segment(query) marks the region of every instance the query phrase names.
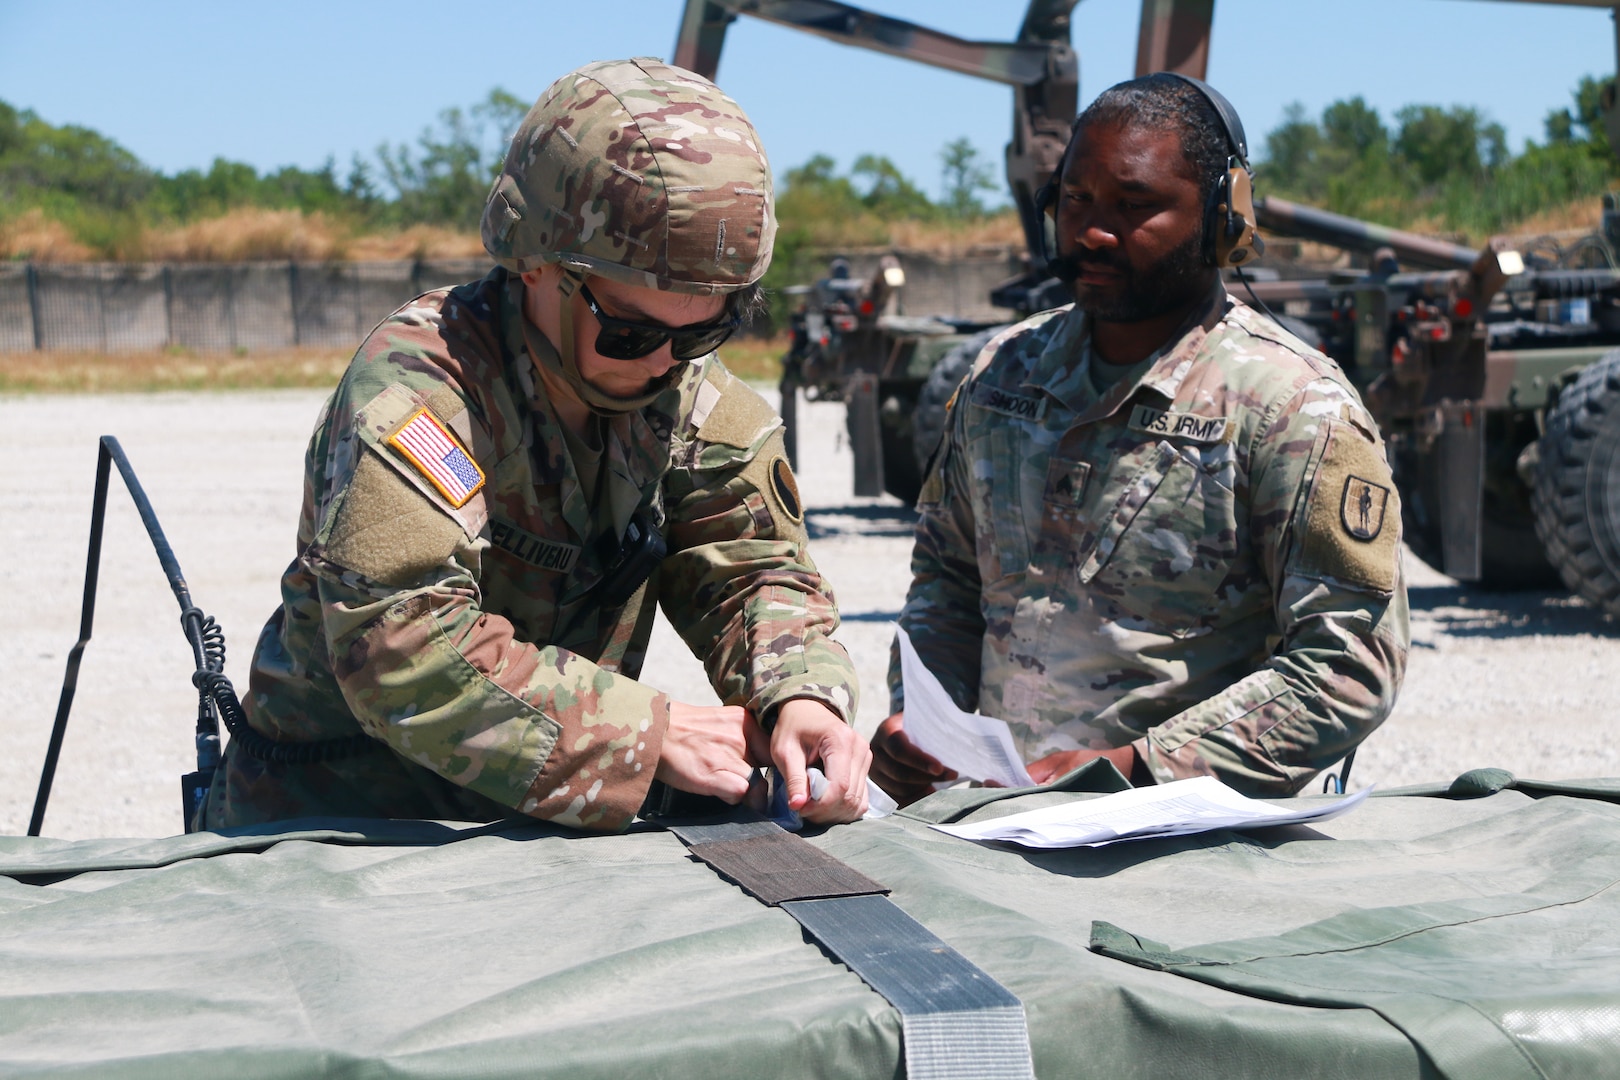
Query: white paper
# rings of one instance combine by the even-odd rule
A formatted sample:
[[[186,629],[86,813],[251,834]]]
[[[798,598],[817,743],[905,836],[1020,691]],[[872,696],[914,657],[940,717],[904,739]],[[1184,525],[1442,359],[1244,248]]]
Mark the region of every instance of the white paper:
[[[911,743],[966,779],[993,781],[1005,787],[1026,787],[1035,784],[1023,765],[1022,757],[1005,721],[961,710],[916,654],[905,631],[897,627],[905,699],[904,732]]]
[[[1363,801],[1371,791],[1371,787],[1331,802],[1303,804],[1290,801],[1252,799],[1242,796],[1213,777],[1198,777],[1017,814],[975,824],[932,826],[941,831],[966,839],[1007,841],[1034,848],[1098,846],[1122,840],[1181,835],[1226,828],[1251,828],[1323,820],[1343,814]]]
[[[863,815],[863,819],[880,819],[891,815],[897,808],[897,803],[868,777],[866,783],[869,805],[867,812]],[[820,799],[827,788],[828,782],[822,769],[811,765],[805,770],[812,800]]]

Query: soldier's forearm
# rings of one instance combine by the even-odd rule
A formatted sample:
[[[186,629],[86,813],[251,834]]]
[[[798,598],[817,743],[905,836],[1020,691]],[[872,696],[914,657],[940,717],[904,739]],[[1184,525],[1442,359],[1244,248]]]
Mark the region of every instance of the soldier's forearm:
[[[367,606],[373,618],[356,623],[353,610],[324,588],[338,679],[345,699],[362,728],[412,762],[520,812],[587,828],[618,829],[628,822],[642,802],[652,778],[668,716],[668,700],[651,688],[605,670],[580,655],[553,646],[539,647],[515,639],[508,621],[481,611],[459,592],[424,590]]]

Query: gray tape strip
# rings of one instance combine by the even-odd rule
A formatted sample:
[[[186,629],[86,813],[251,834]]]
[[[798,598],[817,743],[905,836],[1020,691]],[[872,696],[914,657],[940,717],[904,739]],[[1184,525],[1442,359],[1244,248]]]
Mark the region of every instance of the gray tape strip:
[[[767,903],[775,903],[901,1013],[906,1074],[909,1080],[1034,1080],[1026,1017],[1020,999],[875,890],[884,888],[770,821],[671,827],[693,853]],[[847,877],[873,885],[864,895],[844,895],[823,899],[765,899],[785,882],[800,889],[824,887],[826,882]],[[744,863],[764,863],[761,871],[709,856],[725,854],[729,859],[741,854]],[[828,863],[844,872],[829,874]]]

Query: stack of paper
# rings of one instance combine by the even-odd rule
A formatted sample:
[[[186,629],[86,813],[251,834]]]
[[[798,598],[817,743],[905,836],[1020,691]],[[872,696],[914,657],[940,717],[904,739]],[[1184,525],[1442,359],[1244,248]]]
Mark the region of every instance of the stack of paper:
[[[1123,840],[1190,834],[1218,829],[1241,829],[1324,820],[1346,812],[1366,798],[1372,787],[1334,801],[1305,803],[1251,799],[1241,795],[1212,777],[1198,777],[1030,811],[975,824],[933,826],[941,831],[966,839],[1005,841],[1033,848],[1099,846]]]
[[[904,732],[911,743],[966,779],[993,782],[1005,787],[1025,787],[1034,785],[1005,721],[960,709],[916,654],[905,631],[897,627],[905,700]]]

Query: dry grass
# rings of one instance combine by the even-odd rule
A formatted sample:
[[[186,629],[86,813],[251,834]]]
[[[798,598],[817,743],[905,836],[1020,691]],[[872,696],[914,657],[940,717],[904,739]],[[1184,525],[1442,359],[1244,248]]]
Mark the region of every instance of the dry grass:
[[[247,208],[216,218],[176,227],[144,230],[140,242],[143,258],[148,261],[189,262],[233,262],[253,260],[324,261],[340,257],[348,232],[320,213],[306,214],[299,211]]]
[[[475,257],[485,254],[478,235],[423,224],[404,229],[358,234],[350,226],[319,213],[305,214],[298,211],[244,208],[216,218],[179,227],[146,230],[142,237],[143,257],[151,261],[196,262],[228,262],[258,260],[288,260],[311,261],[345,260],[364,261]]]
[[[357,261],[422,259],[485,258],[487,254],[479,236],[474,233],[462,233],[438,226],[418,225],[404,230],[357,235],[348,242],[344,257]]]
[[[1600,199],[1593,198],[1578,200],[1569,204],[1543,212],[1515,225],[1509,236],[1516,238],[1533,238],[1551,234],[1564,234],[1577,235],[1597,231],[1601,224],[1602,211]]]
[[[304,348],[233,353],[201,353],[178,349],[150,352],[97,353],[49,352],[0,353],[0,393],[92,393],[335,387],[352,354],[328,349]]]
[[[353,353],[312,347],[256,352],[196,352],[179,348],[153,352],[0,352],[0,393],[99,393],[300,388],[330,388],[337,384]],[[720,352],[728,368],[739,377],[757,384],[775,384],[780,378],[780,358],[787,350],[786,335],[769,338],[743,337],[726,344]]]
[[[1008,210],[982,219],[957,223],[902,221],[891,223],[889,230],[890,246],[905,251],[916,251],[939,255],[959,255],[985,249],[1003,249],[1007,247],[1022,247],[1024,239],[1021,225],[1015,213]]]
[[[76,240],[69,229],[61,223],[46,217],[41,210],[35,208],[9,219],[0,219],[0,260],[30,260],[43,263],[72,263],[92,260],[97,256],[90,248]]]
[[[162,262],[323,261],[336,260],[370,261],[481,257],[485,253],[478,235],[424,224],[402,229],[360,233],[350,224],[319,213],[244,207],[218,217],[179,226],[152,227],[136,230],[116,244],[118,260],[133,262]],[[97,261],[109,256],[77,240],[67,226],[34,209],[10,219],[0,219],[0,259],[58,263]]]
[[[720,348],[719,354],[727,369],[740,378],[752,383],[775,385],[781,378],[781,358],[788,350],[789,339],[787,333],[769,337],[735,337]]]

